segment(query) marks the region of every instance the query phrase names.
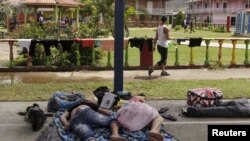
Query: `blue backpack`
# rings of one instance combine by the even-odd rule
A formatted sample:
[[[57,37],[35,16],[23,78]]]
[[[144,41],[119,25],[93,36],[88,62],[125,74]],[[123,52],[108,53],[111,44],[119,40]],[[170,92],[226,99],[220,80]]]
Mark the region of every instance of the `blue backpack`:
[[[69,109],[78,105],[82,103],[85,99],[84,95],[80,93],[76,93],[70,94],[57,91],[58,92],[55,92],[49,100],[48,103],[47,108],[48,112],[55,112],[59,110],[62,110]]]

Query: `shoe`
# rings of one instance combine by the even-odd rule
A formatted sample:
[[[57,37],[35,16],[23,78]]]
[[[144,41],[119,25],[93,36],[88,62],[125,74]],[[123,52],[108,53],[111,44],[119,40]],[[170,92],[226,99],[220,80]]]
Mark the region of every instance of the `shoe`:
[[[158,112],[160,114],[167,112],[169,109],[168,107],[163,107],[159,109]]]
[[[169,76],[170,74],[165,71],[166,72],[161,72],[161,76]]]
[[[153,71],[153,70],[150,66],[148,69],[148,75],[151,76],[151,75]]]
[[[173,121],[177,121],[177,118],[169,114],[165,113],[159,115],[163,116],[162,117],[168,120]]]

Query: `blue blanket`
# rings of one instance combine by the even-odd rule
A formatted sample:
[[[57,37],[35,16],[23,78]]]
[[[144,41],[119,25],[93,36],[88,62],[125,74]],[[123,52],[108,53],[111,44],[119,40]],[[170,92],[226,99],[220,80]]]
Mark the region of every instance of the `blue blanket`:
[[[60,111],[54,116],[54,122],[57,128],[57,130],[61,138],[65,141],[75,141],[79,140],[76,136],[76,135],[71,132],[67,131],[64,130],[64,127],[60,120],[60,115],[64,112]],[[149,141],[148,138],[148,129],[144,128],[146,129],[144,129],[140,131],[129,132],[124,129],[119,130],[119,134],[123,137],[127,138],[130,141]],[[98,141],[110,141],[110,139],[111,131],[107,128],[94,128],[94,130],[95,136]],[[169,134],[162,128],[161,132],[164,137],[164,141],[179,141]]]

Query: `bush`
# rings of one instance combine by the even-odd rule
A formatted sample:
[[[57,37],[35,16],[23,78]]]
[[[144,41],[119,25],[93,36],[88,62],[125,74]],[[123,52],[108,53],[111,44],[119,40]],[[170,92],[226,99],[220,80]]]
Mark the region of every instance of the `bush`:
[[[210,23],[208,26],[208,29],[209,31],[213,31],[213,27]]]
[[[219,26],[215,28],[214,31],[215,32],[220,32],[224,33],[225,31],[225,27],[223,26]]]
[[[182,29],[182,26],[180,25],[176,25],[174,29],[176,31],[178,31]]]
[[[32,61],[33,65],[45,65],[45,58],[46,56],[44,46],[41,44],[36,44],[36,45],[33,58],[33,63]]]
[[[85,48],[79,47],[81,46],[77,43],[74,43],[71,48],[70,55],[68,56],[70,56],[69,60],[73,63],[73,65],[79,66],[79,62],[82,65],[91,65],[92,61],[92,55],[91,57],[92,52],[92,48]],[[96,62],[99,62],[101,59],[103,55],[101,51],[97,50],[95,50],[95,56]]]

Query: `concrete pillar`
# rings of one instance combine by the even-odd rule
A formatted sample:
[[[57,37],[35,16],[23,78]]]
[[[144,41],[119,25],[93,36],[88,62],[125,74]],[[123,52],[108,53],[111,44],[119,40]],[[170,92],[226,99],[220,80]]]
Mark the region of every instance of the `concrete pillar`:
[[[55,22],[58,22],[58,6],[56,5],[54,9],[54,13],[55,11],[54,15],[55,19],[54,18]]]

